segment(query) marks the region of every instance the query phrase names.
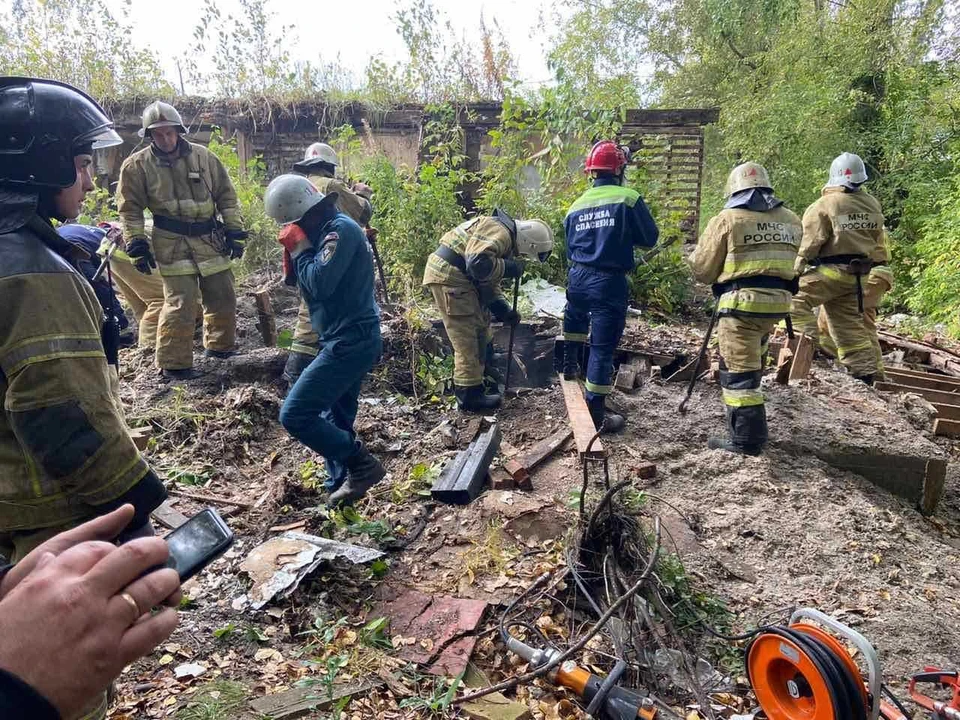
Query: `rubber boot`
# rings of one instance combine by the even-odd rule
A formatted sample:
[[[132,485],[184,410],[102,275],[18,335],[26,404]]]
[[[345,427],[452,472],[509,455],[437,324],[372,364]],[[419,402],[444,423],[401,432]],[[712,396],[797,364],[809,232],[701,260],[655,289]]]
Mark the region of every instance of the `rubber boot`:
[[[602,434],[611,434],[619,432],[624,429],[626,422],[623,416],[612,412],[605,407],[605,396],[596,396],[587,400],[587,404],[596,429],[601,431]]]
[[[875,374],[870,374],[866,375],[853,376],[858,380],[864,383],[868,386],[873,386],[875,381]]]
[[[707,443],[708,449],[720,449],[737,454],[753,456],[759,456],[762,452],[762,447],[758,446],[751,446],[739,445],[728,439],[719,437],[709,437]]]
[[[580,358],[583,346],[583,342],[565,341],[563,351],[563,375],[565,380],[575,380],[579,378],[580,374]]]
[[[495,367],[494,347],[492,342],[488,342],[485,349],[484,360],[484,374],[485,378],[489,378],[497,387],[502,387],[505,382],[504,375]]]
[[[358,442],[357,451],[343,462],[347,468],[347,477],[341,486],[328,497],[327,506],[332,508],[342,505],[351,505],[366,495],[368,491],[385,477],[386,472],[379,460],[370,453],[362,444]]]
[[[736,454],[756,456],[761,454],[768,437],[765,409],[764,404],[739,408],[726,407],[726,416],[730,438],[710,437],[707,444],[709,449],[720,449]]]
[[[480,385],[465,387],[455,386],[454,389],[458,404],[459,410],[470,412],[481,412],[494,409],[499,407],[502,399],[500,394],[484,394],[484,389],[482,384]]]

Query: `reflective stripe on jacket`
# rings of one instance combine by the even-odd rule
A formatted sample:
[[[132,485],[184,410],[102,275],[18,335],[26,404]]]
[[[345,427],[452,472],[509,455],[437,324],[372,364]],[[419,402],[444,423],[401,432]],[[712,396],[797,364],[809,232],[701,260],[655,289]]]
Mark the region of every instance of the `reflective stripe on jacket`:
[[[469,276],[434,253],[429,256],[424,274],[422,285],[441,284],[449,287],[476,288],[481,292],[483,306],[487,305],[495,298],[504,296],[498,286],[504,275],[504,260],[513,256],[513,242],[509,231],[502,222],[490,216],[483,216],[465,222],[444,234],[439,244],[445,246],[463,257],[467,266],[481,266],[487,269],[483,277]],[[487,256],[485,263],[475,263],[476,258],[483,255]]]
[[[799,254],[808,261],[821,257],[841,255],[861,255],[876,261],[888,261],[885,237],[884,218],[879,202],[864,189],[852,193],[842,188],[825,188],[821,197],[808,208],[803,217],[803,241]]]

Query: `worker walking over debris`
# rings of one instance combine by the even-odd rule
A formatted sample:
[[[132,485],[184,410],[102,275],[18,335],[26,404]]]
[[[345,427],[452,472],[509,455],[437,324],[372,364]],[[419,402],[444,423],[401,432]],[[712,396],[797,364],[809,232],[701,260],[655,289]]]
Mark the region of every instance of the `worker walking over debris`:
[[[698,281],[713,285],[719,319],[720,378],[730,439],[709,438],[708,447],[748,455],[760,455],[768,437],[768,432],[763,393],[760,389],[767,338],[774,326],[789,314],[796,283],[794,267],[802,233],[800,218],[775,197],[767,169],[756,163],[748,162],[734,168],[727,179],[725,208],[710,220],[691,258],[693,273]]]
[[[494,351],[490,329],[491,316],[498,321],[513,325],[520,324],[520,315],[508,303],[499,286],[503,278],[520,278],[528,258],[545,261],[553,249],[553,231],[540,220],[516,220],[499,208],[492,216],[480,216],[465,222],[444,234],[437,249],[428,258],[422,283],[433,295],[454,353],[454,391],[460,410],[474,412],[498,408],[502,399],[498,392],[485,392],[484,377],[494,377]]]
[[[336,208],[337,193],[322,195],[307,178],[292,173],[275,178],[266,189],[265,211],[282,226],[279,241],[292,258],[302,298],[309,308],[312,325],[319,335],[320,352],[295,382],[281,408],[280,423],[292,435],[325,458],[328,476],[325,483],[330,493],[327,505],[353,504],[386,475],[382,465],[357,438],[354,427],[362,381],[378,360],[382,350],[379,310],[375,300],[372,252],[359,225]]]
[[[822,196],[805,211],[803,218],[803,239],[796,268],[800,276],[800,290],[793,301],[791,312],[794,327],[815,339],[819,335],[813,309],[821,305],[830,334],[835,340],[840,363],[855,377],[871,386],[882,368],[875,321],[876,306],[886,289],[892,286],[892,272],[885,263],[890,259],[884,233],[884,217],[879,202],[861,186],[868,178],[863,161],[858,155],[844,152],[832,162],[828,181],[822,191]]]
[[[625,419],[605,408],[606,399],[612,390],[613,356],[624,331],[629,294],[628,274],[635,268],[634,247],[653,247],[656,243],[659,231],[644,201],[635,190],[624,186],[624,174],[629,161],[629,149],[607,140],[594,144],[585,162],[585,171],[593,180],[593,185],[572,204],[565,218],[566,252],[570,264],[563,325],[564,351],[564,378],[571,380],[580,377],[581,354],[589,332],[590,352],[586,376],[586,399],[594,425],[605,432],[618,432],[625,426]]]
[[[247,233],[243,228],[237,194],[223,164],[208,148],[188,142],[182,136],[187,132],[177,111],[170,105],[156,100],[144,109],[140,136],[149,138],[152,144],[127,158],[121,168],[116,196],[127,245],[126,250],[140,272],[147,274],[157,267],[164,283],[164,303],[157,329],[156,361],[164,378],[192,378],[193,342],[197,304],[201,302],[204,312],[204,346],[207,357],[227,358],[235,351],[236,325],[236,298],[230,260],[242,257]],[[152,238],[148,239],[144,225],[144,210],[153,213]]]
[[[372,188],[362,183],[355,183],[351,189],[334,175],[339,162],[336,152],[330,145],[318,142],[312,144],[306,149],[303,160],[293,166],[294,172],[306,176],[323,195],[337,193],[337,209],[351,218],[360,226],[366,228],[372,217]],[[284,371],[284,377],[291,386],[319,352],[318,336],[311,325],[309,309],[305,301],[301,300],[292,343]]]

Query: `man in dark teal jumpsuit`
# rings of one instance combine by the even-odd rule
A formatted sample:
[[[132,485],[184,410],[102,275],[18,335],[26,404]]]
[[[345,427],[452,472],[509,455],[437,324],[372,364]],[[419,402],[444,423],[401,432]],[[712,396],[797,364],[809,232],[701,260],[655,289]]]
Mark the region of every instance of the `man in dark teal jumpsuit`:
[[[312,326],[319,335],[320,351],[292,387],[281,408],[280,422],[293,436],[324,457],[328,473],[326,485],[331,494],[327,505],[353,504],[386,475],[382,465],[360,442],[353,428],[363,379],[378,361],[382,348],[378,307],[375,300],[373,256],[363,230],[350,217],[336,210],[336,192],[323,196],[307,178],[299,175],[282,175],[269,184],[265,199],[266,211],[283,226],[279,240],[292,257],[301,294],[308,307]]]

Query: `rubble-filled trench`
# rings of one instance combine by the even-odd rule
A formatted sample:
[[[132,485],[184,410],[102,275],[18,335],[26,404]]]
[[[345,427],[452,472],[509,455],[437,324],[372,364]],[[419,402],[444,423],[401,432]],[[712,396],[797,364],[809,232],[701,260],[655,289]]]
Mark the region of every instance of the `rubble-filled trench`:
[[[162,648],[125,671],[112,717],[325,717],[380,718],[453,716],[465,711],[447,704],[448,679],[472,656],[470,674],[494,683],[526,669],[500,643],[495,629],[504,606],[542,575],[563,565],[563,549],[576,529],[582,468],[571,442],[532,472],[532,491],[488,489],[468,506],[433,504],[427,492],[442,463],[465,447],[477,430],[478,419],[457,412],[451,398],[425,386],[419,356],[442,357],[442,343],[420,313],[393,307],[384,310],[385,357],[363,391],[357,429],[389,474],[352,513],[327,513],[323,506],[322,461],[285,433],[276,420],[285,388],[279,378],[285,352],[261,346],[251,297],[240,300],[239,341],[244,354],[226,361],[198,359],[201,379],[184,384],[159,382],[149,354],[134,349],[122,352],[122,392],[130,424],[152,428],[147,456],[168,479],[174,509],[188,516],[210,503],[224,515],[238,537],[228,553],[187,585],[179,630]],[[611,481],[630,480],[648,512],[662,519],[664,553],[677,554],[696,593],[728,608],[729,630],[741,632],[800,607],[815,607],[860,631],[878,648],[887,685],[903,694],[906,676],[928,665],[950,667],[960,655],[960,507],[956,462],[948,465],[945,492],[936,513],[926,518],[910,503],[818,457],[815,449],[835,442],[955,460],[955,441],[931,436],[929,416],[909,398],[881,394],[851,379],[827,361],[818,359],[808,379],[784,387],[764,378],[771,442],[762,457],[743,457],[706,449],[707,436],[725,432],[719,387],[709,380],[697,387],[685,416],[677,412],[685,384],[651,379],[631,393],[615,392],[611,402],[629,418],[626,432],[603,440],[608,450]],[[322,564],[289,595],[255,611],[244,600],[252,582],[239,566],[262,541],[291,530],[381,549],[384,559],[358,566],[338,561]],[[568,426],[563,396],[556,380],[541,388],[522,388],[497,414],[505,444],[495,464]],[[750,708],[739,647],[704,642],[699,649],[729,682],[713,710],[719,717]],[[534,718],[586,717],[570,695],[541,679],[506,692]],[[527,609],[527,620],[561,649],[580,634],[591,618],[565,610],[561,597]],[[697,350],[698,330],[633,322],[628,334],[650,346]],[[293,328],[297,297],[275,283],[270,290],[279,329]],[[610,670],[609,647],[598,637],[578,660],[601,672]],[[587,505],[603,495],[598,468],[591,468]],[[677,693],[675,711],[686,717],[694,701]],[[655,477],[639,468],[655,462]],[[248,288],[267,279],[248,278]],[[208,706],[222,714],[197,713]]]

